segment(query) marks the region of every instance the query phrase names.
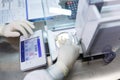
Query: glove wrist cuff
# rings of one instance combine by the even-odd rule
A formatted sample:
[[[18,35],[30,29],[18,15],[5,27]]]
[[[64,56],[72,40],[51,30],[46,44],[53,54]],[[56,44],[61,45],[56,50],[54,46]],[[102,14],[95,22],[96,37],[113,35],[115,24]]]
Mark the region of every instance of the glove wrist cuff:
[[[64,62],[60,62],[60,61],[55,64],[59,67],[60,67],[61,71],[63,71],[64,76],[66,76],[68,74],[69,70],[69,68],[64,64],[62,63]]]
[[[48,68],[48,71],[51,76],[56,80],[58,80],[63,78],[68,74],[69,70],[62,62],[57,62],[56,64]]]

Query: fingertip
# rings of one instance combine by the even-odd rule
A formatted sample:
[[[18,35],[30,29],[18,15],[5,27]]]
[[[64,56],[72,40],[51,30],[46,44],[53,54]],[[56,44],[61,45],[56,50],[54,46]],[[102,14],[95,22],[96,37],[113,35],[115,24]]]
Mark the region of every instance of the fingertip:
[[[31,23],[31,28],[35,29],[34,28],[36,27],[32,24]]]
[[[19,37],[20,35],[20,33],[16,32],[13,34],[13,37]]]
[[[32,24],[30,23],[28,25],[33,29],[36,27]]]
[[[35,27],[33,22],[27,21],[23,21],[26,23],[32,28],[34,29]]]
[[[30,27],[34,29],[35,27],[33,22],[28,22],[28,24]]]
[[[16,33],[16,36],[20,36],[20,33]]]

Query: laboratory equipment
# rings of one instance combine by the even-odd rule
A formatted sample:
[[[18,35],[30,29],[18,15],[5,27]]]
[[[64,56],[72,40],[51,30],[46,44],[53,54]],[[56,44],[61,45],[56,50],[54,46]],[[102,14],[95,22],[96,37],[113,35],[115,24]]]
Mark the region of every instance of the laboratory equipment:
[[[119,28],[120,24],[120,14],[119,16],[120,10],[120,1],[116,0],[112,0],[108,1],[108,0],[99,1],[94,3],[94,0],[91,4],[89,1],[90,0],[79,0],[77,14],[76,19],[75,28],[69,29],[70,28],[66,29],[63,26],[63,29],[57,30],[53,30],[52,32],[48,32],[48,39],[49,45],[53,45],[53,43],[55,44],[55,38],[58,33],[64,32],[68,31],[69,32],[73,30],[75,30],[74,31],[70,33],[75,33],[77,37],[77,42],[78,40],[82,48],[80,53],[82,54],[84,58],[96,56],[102,55],[106,54],[103,52],[102,52],[104,48],[108,45],[112,46],[112,51],[114,52],[120,48],[119,46],[120,44],[119,40],[120,30]],[[56,45],[50,47],[50,52],[52,55],[53,60],[57,58],[57,54],[54,52],[57,50]],[[105,56],[101,56],[103,57]],[[114,56],[113,57],[114,59]]]
[[[54,15],[55,16],[59,15],[58,14],[52,13],[50,11],[51,8],[56,8],[61,9],[60,5],[58,4],[59,2],[59,0],[55,0],[51,1],[47,0],[41,0],[37,1],[37,0],[36,1],[30,0],[26,0],[25,5],[26,3],[26,18],[27,20],[35,22],[35,21],[39,21],[48,19],[52,19]]]
[[[96,7],[97,7],[99,12],[101,12],[101,10],[104,4],[104,0],[88,0],[90,5],[96,5]]]
[[[46,56],[44,44],[42,33],[42,30],[38,30],[40,31],[36,31],[30,38],[26,38],[22,36],[19,38],[21,38],[20,41],[20,67],[22,71],[24,71],[39,67],[46,66],[47,62],[46,60]]]
[[[77,1],[75,0],[73,1],[67,1],[65,4],[65,9],[68,9],[72,11],[72,13],[69,17],[68,15],[69,19],[76,19],[77,10],[78,4],[78,0]]]
[[[119,12],[120,6],[120,1],[118,0],[104,0],[102,1],[103,5],[102,4],[101,9],[97,8],[96,4],[90,4],[89,5],[88,0],[80,0],[79,3],[77,15],[76,24],[77,37],[78,37],[81,43],[81,45],[83,52],[82,52],[84,57],[88,57],[101,55],[105,53],[102,52],[106,46],[110,45],[114,51],[115,51],[120,48],[119,44],[120,26],[119,22],[120,18],[120,14],[119,16],[120,10]],[[100,2],[97,2],[97,6],[99,3]],[[96,0],[98,1],[100,0]],[[100,3],[101,5],[101,2]]]

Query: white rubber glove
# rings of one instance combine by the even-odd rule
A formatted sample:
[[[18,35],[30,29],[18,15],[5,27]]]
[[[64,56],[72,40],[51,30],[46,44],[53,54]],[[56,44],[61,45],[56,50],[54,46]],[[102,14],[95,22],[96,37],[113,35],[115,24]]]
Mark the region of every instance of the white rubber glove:
[[[52,77],[56,80],[60,80],[67,75],[69,71],[72,67],[79,55],[79,47],[71,42],[71,41],[68,40],[62,47],[61,45],[61,47],[58,51],[59,56],[58,54],[58,59],[55,65],[52,66],[48,68],[48,71]]]
[[[64,77],[68,74],[69,70],[75,62],[77,58],[79,55],[79,50],[78,46],[74,45],[70,42],[67,42],[65,45],[61,46],[62,47],[58,50],[59,54],[58,59],[56,63],[57,64],[55,64],[51,66],[47,69],[41,70],[37,70],[30,73],[26,75],[27,76],[23,79],[26,80],[63,80]]]
[[[31,22],[27,21],[15,21],[17,22],[13,22],[7,25],[0,27],[0,35],[6,37],[17,37],[21,35],[19,34],[21,34],[26,37],[28,37],[28,34],[33,34],[33,33],[32,29],[35,28],[33,24]]]

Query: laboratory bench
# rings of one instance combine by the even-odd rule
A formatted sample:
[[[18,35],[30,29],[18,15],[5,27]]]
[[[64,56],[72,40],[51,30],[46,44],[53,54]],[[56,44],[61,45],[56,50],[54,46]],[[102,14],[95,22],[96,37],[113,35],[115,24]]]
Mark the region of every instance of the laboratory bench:
[[[22,80],[23,78],[24,75],[25,77],[25,72],[20,71],[20,67],[19,56],[20,53],[19,52],[18,44],[19,46],[19,41],[20,40],[16,39],[9,40],[10,43],[8,43],[8,39],[6,41],[6,38],[1,37],[0,40],[1,38],[0,47],[0,80]],[[12,46],[13,45],[15,46]]]
[[[119,76],[120,74],[120,67],[119,69],[120,63],[120,51],[119,49],[117,56],[110,64],[106,65],[104,63],[102,59],[90,61],[89,63],[87,62],[81,62],[81,60],[77,60],[75,64],[72,69],[71,68],[69,75],[64,79],[67,80],[116,80],[120,78]],[[20,70],[20,66],[19,55],[20,54],[18,49],[19,49],[17,45],[17,43],[15,43],[15,46],[13,42],[12,43],[12,44],[5,39],[1,42],[0,43],[0,80],[23,80],[24,76],[29,72],[31,71],[24,72]],[[14,40],[15,41],[19,42],[18,39]]]

